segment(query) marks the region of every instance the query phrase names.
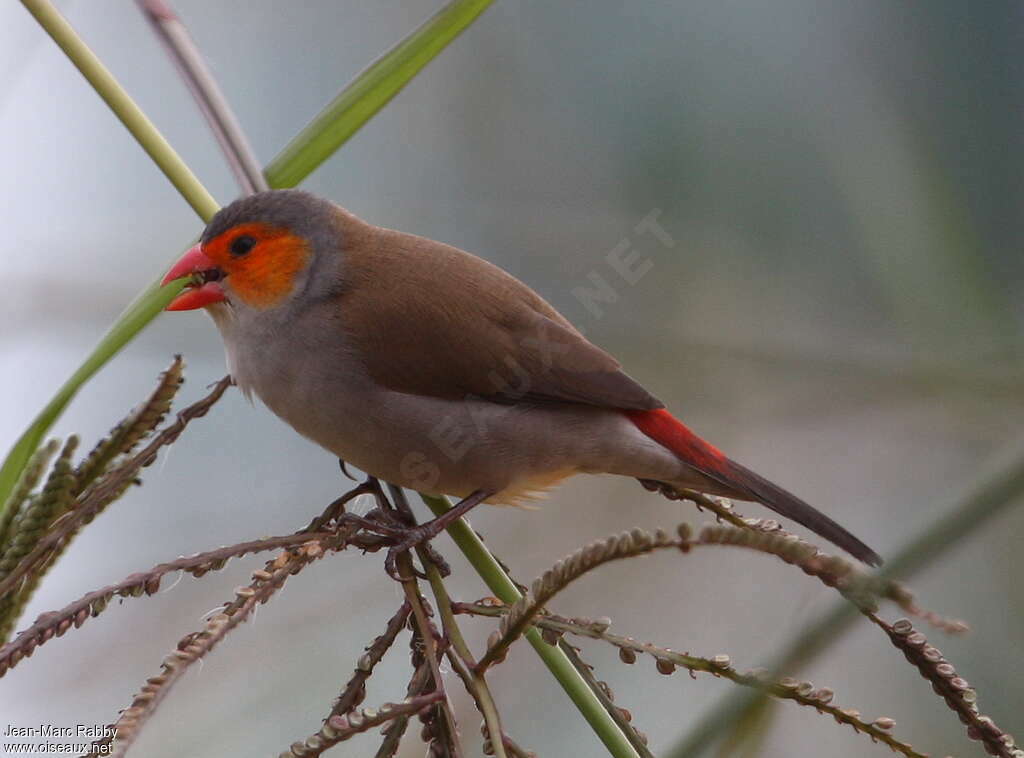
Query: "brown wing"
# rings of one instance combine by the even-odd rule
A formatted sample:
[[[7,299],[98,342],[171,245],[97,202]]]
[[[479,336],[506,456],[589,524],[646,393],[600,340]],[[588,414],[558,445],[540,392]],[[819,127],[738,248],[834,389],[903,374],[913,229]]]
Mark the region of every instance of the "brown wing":
[[[359,234],[361,244],[344,246],[343,283],[339,300],[340,316],[374,380],[391,389],[412,394],[455,398],[473,395],[501,402],[516,402],[524,399],[566,401],[606,407],[642,410],[660,408],[662,404],[622,371],[616,360],[586,340],[564,317],[522,282],[482,259],[441,243],[389,230],[373,229]]]

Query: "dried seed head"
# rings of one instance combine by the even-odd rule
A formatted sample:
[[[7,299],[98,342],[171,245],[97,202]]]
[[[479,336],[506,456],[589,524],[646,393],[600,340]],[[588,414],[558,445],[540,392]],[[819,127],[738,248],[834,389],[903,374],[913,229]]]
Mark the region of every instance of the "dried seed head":
[[[557,645],[561,635],[558,631],[548,628],[544,628],[542,631],[542,637],[545,642],[550,645],[553,646]]]
[[[319,733],[329,740],[338,740],[340,735],[331,725],[329,719],[323,726]]]
[[[824,704],[830,703],[834,697],[834,693],[830,688],[824,687],[817,690],[813,695],[813,699]]]
[[[660,658],[656,660],[656,668],[658,672],[664,675],[671,675],[676,670],[676,665],[671,661]]]
[[[323,553],[323,548],[318,542],[312,542],[305,545],[304,548],[306,555],[311,558],[315,558],[319,556]]]
[[[279,554],[270,565],[276,570],[283,568],[290,562],[291,558],[288,552],[286,551]]]
[[[589,626],[595,631],[601,633],[605,632],[612,625],[612,621],[607,615],[593,620]]]
[[[618,650],[620,660],[627,664],[632,664],[636,662],[637,656],[635,651],[629,648],[621,647]]]
[[[728,668],[731,664],[730,656],[726,654],[716,654],[711,660],[712,665],[718,668],[723,669]]]
[[[308,750],[317,750],[323,747],[323,740],[317,735],[312,735],[306,739],[304,745]]]
[[[885,731],[889,731],[895,727],[895,721],[891,718],[882,716],[874,720],[873,725],[877,728]]]
[[[907,618],[902,618],[893,623],[892,628],[894,632],[900,635],[905,635],[910,634],[913,630],[913,625]]]
[[[925,635],[919,632],[913,632],[907,636],[907,643],[914,647],[923,647],[927,642]]]

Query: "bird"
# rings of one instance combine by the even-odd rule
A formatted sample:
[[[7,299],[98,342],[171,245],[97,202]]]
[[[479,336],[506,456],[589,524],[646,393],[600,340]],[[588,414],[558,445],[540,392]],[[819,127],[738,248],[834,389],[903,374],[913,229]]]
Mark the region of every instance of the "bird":
[[[685,426],[655,396],[624,372],[618,361],[589,340],[528,285],[486,260],[447,244],[370,224],[329,200],[301,190],[271,190],[244,196],[221,209],[209,222],[198,241],[165,275],[164,284],[187,276],[186,287],[166,306],[171,312],[205,308],[222,336],[230,376],[247,397],[255,396],[298,433],[374,478],[424,493],[460,497],[459,503],[415,539],[427,539],[478,503],[522,505],[541,496],[565,478],[581,473],[625,475],[676,499],[686,490],[758,503],[798,523],[867,564],[879,565],[879,555],[827,515],[733,460]]]

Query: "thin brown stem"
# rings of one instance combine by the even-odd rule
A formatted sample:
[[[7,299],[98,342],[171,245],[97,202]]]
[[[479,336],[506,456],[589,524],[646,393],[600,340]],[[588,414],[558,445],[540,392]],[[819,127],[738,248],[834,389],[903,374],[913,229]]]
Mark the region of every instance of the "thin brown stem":
[[[384,730],[384,738],[374,758],[394,758],[408,725],[409,717],[403,715],[391,721]],[[424,661],[419,667],[415,669],[407,687],[406,698],[422,694],[431,679],[430,665]]]
[[[222,568],[228,560],[251,553],[300,545],[313,540],[319,541],[331,537],[329,532],[287,535],[251,541],[200,553],[159,564],[145,572],[135,573],[116,583],[88,593],[59,610],[41,614],[31,626],[19,633],[14,640],[0,648],[0,676],[33,653],[36,648],[54,637],[60,637],[72,627],[79,627],[105,610],[113,596],[136,597],[155,594],[159,589],[162,576],[177,571],[184,571],[197,577]]]
[[[254,572],[252,584],[236,589],[235,598],[226,603],[222,611],[211,618],[203,629],[184,638],[173,652],[164,659],[160,674],[150,678],[113,725],[112,737],[93,744],[92,753],[123,756],[171,689],[193,662],[205,656],[231,631],[250,616],[257,605],[264,603],[292,576],[326,553],[323,543],[308,539],[306,544],[286,550],[267,564],[266,569]],[[351,535],[351,531],[339,533],[330,549],[339,549]]]
[[[418,635],[423,647],[423,654],[430,668],[435,689],[444,694],[445,689],[439,661],[439,654],[433,625],[430,621],[415,576],[411,556],[407,550],[396,555],[396,565],[407,600],[410,604]],[[456,758],[461,758],[462,750],[453,713],[446,696],[437,703],[441,713],[444,736],[447,743],[447,747]]]
[[[365,684],[373,672],[374,668],[393,644],[399,633],[405,626],[411,611],[410,604],[406,600],[387,623],[384,633],[377,637],[360,657],[353,675],[333,706],[330,716],[344,715],[359,705],[365,697]]]
[[[244,193],[249,194],[269,189],[260,165],[233,111],[185,26],[166,0],[137,0],[138,4],[171,58],[209,125],[229,165]]]
[[[836,720],[910,758],[928,758],[910,745],[895,738],[890,732],[895,722],[884,717],[869,721],[862,719],[859,711],[831,705],[833,694],[829,688],[816,688],[809,682],[799,682],[792,678],[771,679],[765,672],[754,670],[742,672],[732,667],[730,656],[722,654],[707,658],[690,655],[608,632],[605,624],[592,621],[586,622],[548,614],[531,619],[531,626],[559,635],[565,633],[602,640],[626,652],[619,657],[626,663],[634,663],[638,655],[647,655],[654,659],[659,673],[670,674],[679,666],[694,674],[701,673],[728,679],[743,686],[753,688],[779,699],[790,700],[830,716]],[[500,617],[509,611],[505,606],[454,603],[453,612],[494,617]]]
[[[869,618],[885,632],[891,641],[932,685],[933,689],[957,715],[962,723],[966,725],[969,738],[982,742],[988,754],[1005,758],[1018,758],[1013,737],[998,727],[990,717],[981,714],[977,702],[977,693],[969,684],[928,640],[905,619],[889,624],[874,614],[867,614]]]
[[[326,750],[358,734],[396,719],[409,717],[426,711],[436,704],[444,701],[444,693],[436,690],[427,694],[407,698],[401,703],[386,703],[376,708],[368,708],[345,715],[332,715],[319,731],[302,741],[292,745],[290,749],[281,755],[297,758],[312,758],[320,755]]]

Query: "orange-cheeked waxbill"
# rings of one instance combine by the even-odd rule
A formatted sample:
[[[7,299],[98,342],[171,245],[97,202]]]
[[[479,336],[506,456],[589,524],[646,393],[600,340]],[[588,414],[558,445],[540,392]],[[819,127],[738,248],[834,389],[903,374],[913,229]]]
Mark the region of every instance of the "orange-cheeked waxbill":
[[[514,503],[530,497],[577,473],[608,473],[632,477],[668,492],[687,489],[759,503],[797,522],[867,563],[879,564],[878,555],[832,519],[734,461],[690,431],[608,354],[584,338],[567,320],[528,286],[483,259],[439,242],[369,224],[328,200],[295,189],[248,195],[219,211],[198,243],[172,267],[164,282],[190,275],[190,284],[167,308],[171,310],[207,309],[223,336],[230,373],[243,392],[255,395],[293,428],[343,460],[384,481],[428,493],[477,498],[489,503]]]

